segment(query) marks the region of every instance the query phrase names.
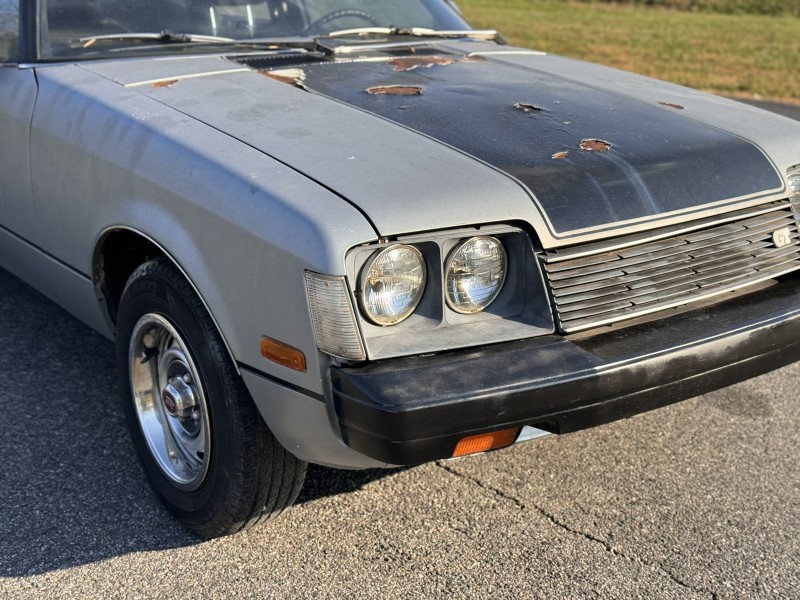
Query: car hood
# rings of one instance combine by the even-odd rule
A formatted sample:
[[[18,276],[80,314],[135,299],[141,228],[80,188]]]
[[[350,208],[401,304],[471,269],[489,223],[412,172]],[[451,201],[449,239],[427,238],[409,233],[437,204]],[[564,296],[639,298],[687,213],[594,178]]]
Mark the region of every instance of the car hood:
[[[117,80],[273,156],[358,205],[382,236],[491,221],[530,221],[546,244],[630,230],[659,221],[683,220],[785,194],[784,163],[799,144],[794,122],[675,86],[539,53],[480,44],[449,44],[418,49],[413,54],[319,61],[245,57],[236,62],[221,59],[216,71],[195,61],[192,73],[176,63],[153,70],[142,64],[112,74]],[[96,71],[112,68],[94,65]]]

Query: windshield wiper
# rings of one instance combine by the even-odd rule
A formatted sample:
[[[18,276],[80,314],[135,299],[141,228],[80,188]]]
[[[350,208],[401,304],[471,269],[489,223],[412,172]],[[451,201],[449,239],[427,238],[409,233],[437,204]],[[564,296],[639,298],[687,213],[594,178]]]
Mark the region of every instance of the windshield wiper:
[[[370,50],[374,51],[389,50],[419,46],[425,46],[430,44],[430,38],[447,39],[471,39],[492,41],[501,45],[507,45],[506,41],[500,33],[495,30],[438,30],[415,27],[408,28],[388,27],[365,27],[353,29],[340,30],[319,36],[315,39],[318,47],[330,55],[349,54]],[[402,40],[403,37],[419,38],[419,41]],[[372,36],[381,36],[385,39],[375,40]]]
[[[183,33],[174,33],[166,30],[161,32],[126,33],[106,34],[79,38],[79,41],[84,44],[84,48],[87,48],[99,41],[115,41],[119,40],[124,41],[128,40],[133,41],[155,41],[165,43],[222,43],[226,44],[235,42],[234,38]]]
[[[237,39],[217,36],[185,33],[174,33],[166,30],[158,33],[152,32],[106,34],[78,38],[85,49],[90,47],[101,41],[133,41],[156,42],[160,44],[203,44],[263,48],[269,49],[278,47],[301,49],[314,49],[314,38],[303,37],[277,38],[243,39]]]
[[[388,27],[364,27],[360,28],[341,30],[328,33],[319,37],[326,38],[344,37],[353,36],[386,35],[449,38],[455,39],[460,38],[466,38],[488,40],[504,42],[502,37],[497,30],[436,30],[427,28],[413,27],[408,28]]]

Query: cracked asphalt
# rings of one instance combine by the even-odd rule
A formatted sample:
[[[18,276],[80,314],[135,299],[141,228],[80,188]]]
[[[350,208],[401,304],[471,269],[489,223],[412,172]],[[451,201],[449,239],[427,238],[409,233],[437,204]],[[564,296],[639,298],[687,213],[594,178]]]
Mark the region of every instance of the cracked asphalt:
[[[206,543],[191,536],[160,507],[136,462],[119,409],[112,345],[2,270],[0,275],[0,598],[300,597],[397,598],[437,597],[562,598],[794,598],[800,597],[800,405],[797,394],[800,363],[720,391],[630,419],[562,437],[553,436],[490,454],[392,471],[346,472],[313,467],[298,503],[272,524],[232,537]]]

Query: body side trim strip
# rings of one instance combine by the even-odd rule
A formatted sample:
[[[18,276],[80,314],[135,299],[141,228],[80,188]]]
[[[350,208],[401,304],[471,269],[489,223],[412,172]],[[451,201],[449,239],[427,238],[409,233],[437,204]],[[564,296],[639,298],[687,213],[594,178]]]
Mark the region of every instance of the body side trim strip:
[[[237,362],[237,367],[242,370],[263,378],[273,383],[306,396],[323,403],[327,402],[324,395],[313,392],[269,374],[263,371],[241,362]]]
[[[28,246],[32,249],[38,252],[83,278],[91,282],[91,276],[70,265],[49,252],[4,226],[0,223],[0,230],[2,230]]]

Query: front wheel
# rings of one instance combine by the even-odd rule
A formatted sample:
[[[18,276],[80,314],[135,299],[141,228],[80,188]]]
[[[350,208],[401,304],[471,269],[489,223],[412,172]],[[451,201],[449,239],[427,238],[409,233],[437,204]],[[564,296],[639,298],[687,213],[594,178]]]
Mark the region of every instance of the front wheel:
[[[296,499],[305,478],[306,464],[287,452],[270,433],[235,368],[209,314],[193,288],[170,261],[162,256],[140,266],[129,278],[119,305],[117,328],[117,353],[127,420],[136,450],[152,487],[172,514],[201,536],[209,538],[235,533],[279,513]]]

